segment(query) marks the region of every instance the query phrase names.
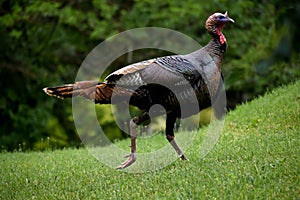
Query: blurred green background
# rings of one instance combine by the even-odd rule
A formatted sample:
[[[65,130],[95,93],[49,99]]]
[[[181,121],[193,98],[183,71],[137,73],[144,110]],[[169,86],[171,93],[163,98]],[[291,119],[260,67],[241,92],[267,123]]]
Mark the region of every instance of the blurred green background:
[[[107,38],[119,32],[134,28],[152,26],[170,28],[186,34],[204,45],[211,39],[206,32],[204,25],[208,16],[215,12],[223,12],[228,11],[230,17],[234,19],[236,24],[225,27],[224,31],[229,45],[223,64],[223,71],[226,85],[228,108],[233,110],[236,105],[249,100],[277,86],[295,81],[300,78],[300,43],[297,37],[300,28],[300,7],[296,1],[264,0],[249,1],[245,0],[215,0],[209,1],[189,0],[182,1],[168,0],[131,0],[127,1],[117,0],[101,0],[87,1],[83,0],[57,1],[1,0],[0,5],[0,84],[1,88],[0,103],[0,149],[5,150],[15,150],[22,149],[41,150],[49,148],[58,148],[82,145],[77,135],[72,116],[71,100],[62,101],[49,97],[42,92],[43,87],[74,82],[77,71],[85,57],[94,47]],[[117,128],[110,111],[110,107],[99,105],[97,113],[102,126],[111,134],[107,136],[112,140],[121,139],[126,136]],[[161,51],[135,51],[130,58],[125,55],[119,58],[111,67],[112,71],[128,64],[153,57],[161,56]]]

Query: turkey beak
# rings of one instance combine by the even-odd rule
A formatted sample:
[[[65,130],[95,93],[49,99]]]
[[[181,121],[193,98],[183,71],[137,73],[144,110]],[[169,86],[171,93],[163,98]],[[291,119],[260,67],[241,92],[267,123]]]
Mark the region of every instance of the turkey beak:
[[[227,22],[230,22],[235,23],[235,21],[228,16],[228,12],[226,11],[224,15],[227,19]]]
[[[228,22],[230,22],[234,23],[236,22],[232,19],[228,17],[227,16]]]

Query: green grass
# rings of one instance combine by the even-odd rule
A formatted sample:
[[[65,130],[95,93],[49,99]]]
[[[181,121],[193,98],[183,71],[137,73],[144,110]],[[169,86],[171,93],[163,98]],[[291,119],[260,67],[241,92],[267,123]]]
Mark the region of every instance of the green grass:
[[[71,149],[42,152],[30,152],[0,153],[1,162],[0,167],[1,178],[0,189],[1,195],[0,199],[205,199],[300,199],[300,81],[292,85],[280,88],[268,94],[253,101],[240,106],[234,111],[229,113],[226,117],[222,136],[211,152],[205,158],[199,159],[199,150],[201,143],[201,136],[208,128],[203,128],[198,132],[199,136],[185,153],[190,161],[184,162],[177,160],[163,169],[146,173],[128,173],[107,167],[102,164],[84,149],[75,150]],[[165,138],[159,135],[152,140],[161,144],[165,142]],[[144,145],[148,148],[146,139],[139,139],[138,148]],[[119,146],[129,145],[129,140],[119,142]]]

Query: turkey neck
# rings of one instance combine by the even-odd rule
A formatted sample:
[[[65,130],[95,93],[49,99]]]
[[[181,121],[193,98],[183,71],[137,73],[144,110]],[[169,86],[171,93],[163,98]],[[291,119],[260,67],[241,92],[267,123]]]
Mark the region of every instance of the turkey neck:
[[[221,67],[223,56],[227,48],[226,38],[222,45],[219,38],[213,38],[204,48],[204,49],[213,59],[216,64],[217,64],[219,71],[221,71]],[[225,38],[225,37],[222,33],[222,37]]]
[[[213,60],[217,66],[217,67],[220,73],[221,72],[222,62],[223,56],[227,48],[226,38],[223,43],[222,45],[218,36],[215,36],[207,45],[200,49],[192,53],[192,55],[195,59],[196,60],[201,63],[202,62],[205,60],[207,61],[211,59],[213,59]],[[226,37],[222,34],[223,36],[221,37],[225,38]]]
[[[208,54],[212,57],[218,68],[221,73],[221,68],[223,56],[227,48],[227,45],[226,38],[222,32],[222,27],[223,29],[224,24],[222,24],[218,26],[214,26],[207,28],[207,29],[209,33],[212,37],[212,39],[204,48],[204,50],[208,52]]]

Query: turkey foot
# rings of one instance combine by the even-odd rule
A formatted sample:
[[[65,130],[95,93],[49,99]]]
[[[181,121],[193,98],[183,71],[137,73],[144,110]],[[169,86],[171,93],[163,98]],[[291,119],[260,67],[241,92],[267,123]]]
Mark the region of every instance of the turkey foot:
[[[132,153],[130,154],[125,156],[125,158],[129,158],[127,160],[117,167],[117,169],[124,169],[128,167],[136,161],[136,153]]]
[[[129,158],[127,160],[117,167],[117,169],[124,169],[128,167],[136,161],[136,136],[137,138],[136,130],[137,126],[143,122],[149,119],[149,116],[147,112],[146,112],[141,115],[130,120],[130,125],[131,143],[131,154],[125,156],[125,158]]]
[[[180,157],[182,160],[187,160],[187,159],[184,155],[183,153]]]
[[[136,129],[137,125],[134,121],[135,117],[134,119],[130,120],[130,126],[131,142],[131,154],[125,156],[125,158],[129,157],[128,158],[127,160],[117,167],[117,169],[123,169],[129,166],[135,162],[136,160]]]

